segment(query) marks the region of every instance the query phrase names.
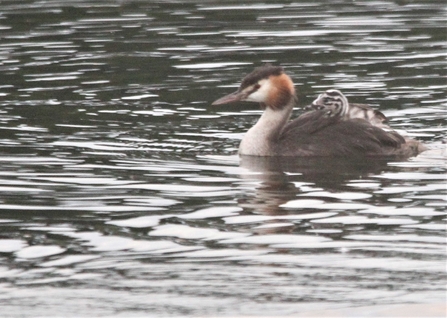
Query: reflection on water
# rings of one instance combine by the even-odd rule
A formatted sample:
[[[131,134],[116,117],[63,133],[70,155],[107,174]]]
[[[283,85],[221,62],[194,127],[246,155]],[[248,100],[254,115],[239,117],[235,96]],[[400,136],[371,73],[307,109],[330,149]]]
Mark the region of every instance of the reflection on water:
[[[262,214],[282,214],[285,206],[289,206],[290,201],[297,202],[304,213],[320,211],[324,209],[330,210],[332,203],[312,199],[315,196],[328,199],[365,199],[372,196],[368,194],[362,193],[357,194],[350,192],[337,193],[340,189],[340,185],[350,180],[355,180],[363,178],[374,173],[380,173],[387,165],[387,161],[375,158],[367,162],[343,158],[271,158],[267,157],[263,158],[244,156],[241,159],[240,166],[248,169],[249,174],[242,174],[243,178],[247,176],[249,180],[258,179],[260,183],[255,186],[256,193],[251,200],[255,204],[250,207]],[[349,208],[343,205],[339,208]],[[293,199],[300,197],[298,201]],[[310,196],[312,200],[307,200]],[[330,194],[331,190],[335,192]]]
[[[16,317],[30,314],[34,316],[77,316],[190,315],[337,315],[342,308],[360,316],[391,305],[404,305],[394,313],[387,311],[382,315],[406,316],[410,307],[413,314],[442,316],[445,300],[446,165],[445,90],[445,8],[440,1],[338,2],[336,6],[327,1],[240,4],[232,1],[189,1],[181,3],[159,1],[54,1],[46,3],[23,0],[0,3],[0,201],[0,289],[4,298],[2,315]],[[390,117],[390,125],[428,144],[431,150],[405,162],[371,160],[239,158],[236,154],[242,136],[261,113],[254,105],[211,107],[210,102],[237,87],[241,77],[263,62],[281,63],[297,84],[301,105],[307,104],[328,87],[340,89],[354,102],[369,102]]]

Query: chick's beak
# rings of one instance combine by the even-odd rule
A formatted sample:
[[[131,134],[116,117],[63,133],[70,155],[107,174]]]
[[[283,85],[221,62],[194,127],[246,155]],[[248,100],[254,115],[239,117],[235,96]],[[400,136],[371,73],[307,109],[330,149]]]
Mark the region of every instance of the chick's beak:
[[[305,108],[312,109],[320,110],[325,108],[325,106],[318,103],[315,103],[315,101],[310,105]]]
[[[213,102],[212,105],[221,105],[225,104],[232,103],[243,100],[246,97],[244,93],[239,91],[236,91],[236,92],[229,94]]]

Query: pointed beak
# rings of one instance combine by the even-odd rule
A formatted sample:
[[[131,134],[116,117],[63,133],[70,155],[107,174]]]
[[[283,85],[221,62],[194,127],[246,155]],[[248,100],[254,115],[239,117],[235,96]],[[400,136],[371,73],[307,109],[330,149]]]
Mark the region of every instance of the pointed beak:
[[[232,103],[243,100],[245,98],[245,94],[239,91],[236,91],[236,92],[229,94],[213,102],[212,105],[220,105]]]
[[[324,104],[323,106],[319,98],[315,99],[311,104],[310,107],[314,108],[315,109],[322,109],[324,108]]]
[[[314,102],[312,104],[308,106],[308,110],[309,109],[321,110],[325,108],[325,106]]]

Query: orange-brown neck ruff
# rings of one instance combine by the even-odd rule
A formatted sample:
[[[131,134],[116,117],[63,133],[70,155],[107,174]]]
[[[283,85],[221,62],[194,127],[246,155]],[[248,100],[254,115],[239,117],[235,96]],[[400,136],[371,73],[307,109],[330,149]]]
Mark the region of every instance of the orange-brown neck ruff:
[[[271,92],[269,92],[268,97],[266,102],[266,106],[271,108],[275,110],[279,110],[283,108],[289,104],[291,99],[294,98],[295,92],[294,84],[289,76],[284,73],[277,76],[274,75],[269,77],[269,81],[271,82]]]

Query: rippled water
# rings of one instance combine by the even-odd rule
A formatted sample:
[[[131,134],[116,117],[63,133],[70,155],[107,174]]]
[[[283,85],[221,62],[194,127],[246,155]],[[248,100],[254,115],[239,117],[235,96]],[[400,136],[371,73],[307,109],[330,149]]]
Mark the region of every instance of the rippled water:
[[[0,6],[0,269],[1,312],[6,316],[202,316],[255,315],[284,316],[341,314],[336,309],[360,316],[379,315],[376,308],[387,308],[387,316],[443,315],[446,298],[446,156],[443,143],[447,129],[445,5],[442,1],[330,1],[247,3],[232,1],[54,1],[1,1]],[[239,158],[235,152],[243,135],[261,113],[256,105],[209,106],[212,101],[235,89],[243,75],[264,62],[280,63],[294,79],[302,106],[327,88],[339,88],[354,102],[367,102],[385,112],[392,126],[426,143],[432,149],[405,162],[355,162],[339,159],[304,160]]]

